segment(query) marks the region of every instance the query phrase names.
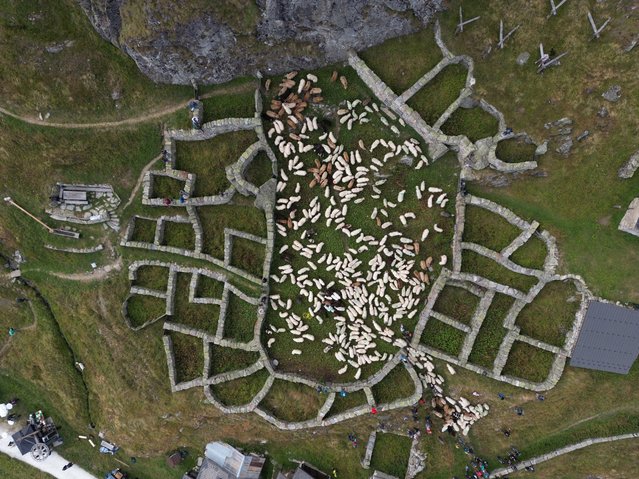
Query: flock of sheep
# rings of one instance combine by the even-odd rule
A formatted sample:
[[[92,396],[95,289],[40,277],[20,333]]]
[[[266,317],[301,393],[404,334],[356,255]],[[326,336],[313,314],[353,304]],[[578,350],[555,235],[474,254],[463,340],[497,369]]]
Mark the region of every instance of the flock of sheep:
[[[291,283],[303,298],[305,312],[300,315],[293,312],[293,298],[273,294],[270,298],[271,305],[287,327],[269,326],[267,346],[272,348],[278,334],[292,335],[294,343],[317,340],[309,331],[311,321],[322,323],[328,316],[335,329],[325,337],[318,338],[342,365],[337,373],[344,374],[351,368],[354,379],[360,379],[364,365],[390,360],[391,355],[377,350],[380,340],[399,348],[408,347],[406,337],[398,332],[397,323],[413,319],[423,305],[424,293],[430,283],[435,263],[444,266],[447,261],[446,255],[428,256],[428,236],[445,233],[436,222],[414,236],[408,233],[410,223],[417,220],[417,213],[401,207],[406,198],[413,194],[426,208],[445,208],[449,198],[442,188],[422,182],[413,189],[390,193],[384,187],[396,166],[400,159],[420,169],[429,164],[419,142],[413,138],[402,140],[393,113],[375,103],[360,100],[348,101],[336,111],[335,123],[349,131],[376,118],[390,134],[375,140],[367,147],[361,138],[351,150],[340,143],[337,132],[320,129],[317,116],[303,115],[314,95],[322,92],[314,83],[318,80],[310,74],[296,83],[294,74],[288,74],[280,85],[279,100],[273,100],[267,114],[274,121],[267,134],[285,159],[277,184],[277,233],[286,240],[277,253],[285,259],[271,278],[275,283]],[[352,225],[349,209],[365,208],[370,224]],[[341,246],[334,250],[325,246],[326,241],[336,240]],[[291,349],[292,356],[302,354],[302,349]],[[292,260],[296,255],[304,258],[304,262]]]
[[[324,353],[332,355],[341,367],[337,371],[340,376],[351,370],[354,380],[360,380],[365,365],[389,361],[394,354],[380,351],[382,341],[406,352],[403,358],[415,367],[423,383],[431,388],[433,413],[443,419],[444,428],[467,434],[471,424],[488,413],[488,405],[473,405],[463,397],[456,400],[444,394],[442,376],[435,372],[431,357],[409,345],[411,335],[402,322],[414,319],[420,310],[433,275],[435,262],[442,267],[449,261],[445,253],[433,256],[429,236],[448,233],[437,223],[416,229],[410,227],[413,221],[424,222],[426,216],[441,217],[407,210],[403,202],[413,196],[420,208],[445,210],[450,197],[441,187],[422,181],[410,189],[394,190],[387,184],[395,168],[413,167],[418,170],[429,164],[418,139],[404,139],[398,125],[405,128],[404,122],[388,109],[368,100],[345,101],[333,114],[337,129],[328,127],[315,116],[307,115],[309,105],[320,102],[322,90],[315,85],[317,77],[310,74],[296,82],[296,71],[285,76],[267,114],[274,122],[267,134],[286,161],[279,173],[276,204],[277,232],[283,244],[279,249],[280,265],[271,279],[293,295],[274,294],[270,295],[270,306],[282,321],[280,328],[272,323],[266,329],[268,349],[274,346],[279,334],[291,336],[295,344],[319,341],[325,344]],[[340,142],[338,132],[349,131],[377,119],[385,134],[366,145],[361,137],[351,149]],[[332,330],[317,339],[312,331],[327,331],[321,324],[330,320]],[[302,350],[292,346],[291,355],[302,355]],[[348,88],[347,79],[340,77],[341,86]],[[448,364],[451,375],[456,371]],[[338,79],[334,71],[331,81]]]

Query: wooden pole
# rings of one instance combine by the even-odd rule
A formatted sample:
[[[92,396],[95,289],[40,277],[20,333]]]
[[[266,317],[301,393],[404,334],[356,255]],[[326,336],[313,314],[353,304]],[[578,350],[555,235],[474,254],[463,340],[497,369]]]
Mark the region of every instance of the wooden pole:
[[[562,0],[557,4],[554,3],[554,0],[550,0],[551,8],[551,13],[546,17],[549,18],[552,16],[556,16],[559,8],[568,0]]]
[[[599,29],[597,27],[591,14],[588,10],[587,16],[594,34],[593,38],[597,38],[598,39],[600,38],[600,34],[607,25],[611,20],[611,18],[608,18]]]
[[[11,205],[15,207],[22,212],[34,220],[42,226],[51,234],[54,230],[28,211],[16,203],[10,198],[5,198],[5,202],[6,201]]]
[[[464,31],[464,26],[469,24],[481,18],[480,16],[475,17],[468,20],[464,21],[462,8],[460,5],[459,14],[459,22],[456,28],[456,33],[460,33]]]
[[[500,20],[500,39],[498,44],[501,50],[502,49],[503,49],[505,41],[517,30],[519,29],[521,25],[518,25],[504,36],[503,33],[503,22],[504,21]]]

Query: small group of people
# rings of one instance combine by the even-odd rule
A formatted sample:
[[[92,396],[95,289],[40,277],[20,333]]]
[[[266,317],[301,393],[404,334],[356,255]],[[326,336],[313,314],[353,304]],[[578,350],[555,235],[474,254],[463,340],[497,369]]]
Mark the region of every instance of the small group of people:
[[[521,456],[521,452],[516,448],[513,445],[507,456],[503,457],[498,456],[497,459],[501,464],[505,465],[512,466],[516,465],[519,461],[519,457]]]
[[[479,457],[475,456],[471,461],[469,465],[466,466],[466,472],[465,479],[490,479],[490,473],[488,470],[488,466],[487,461]]]

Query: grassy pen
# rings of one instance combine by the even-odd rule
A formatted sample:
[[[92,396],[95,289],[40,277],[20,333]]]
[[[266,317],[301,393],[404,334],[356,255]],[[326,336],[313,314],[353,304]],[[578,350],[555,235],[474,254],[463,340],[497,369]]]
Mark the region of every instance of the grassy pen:
[[[393,476],[400,477],[404,477],[406,473],[412,440],[406,436],[397,435],[395,434],[378,432],[377,435],[375,445],[371,459],[370,468],[374,470],[378,470]]]
[[[210,376],[241,369],[247,368],[256,362],[259,358],[259,353],[240,350],[210,344],[209,348],[210,354]]]
[[[520,333],[559,347],[564,345],[567,333],[571,330],[580,304],[580,296],[572,282],[564,282],[554,281],[545,285],[533,302],[526,305],[517,317],[515,324],[521,328]]]
[[[223,258],[224,248],[224,228],[231,228],[264,237],[266,236],[266,223],[263,212],[253,207],[243,206],[232,204],[209,207],[202,207],[197,209],[202,225],[204,236],[204,244],[203,251],[218,258]]]
[[[195,250],[195,231],[192,224],[179,222],[166,221],[164,224],[164,234],[162,244],[168,246],[176,247],[191,250]]]
[[[204,275],[200,275],[198,279],[196,290],[196,297],[207,298],[221,299],[223,294],[224,284],[223,282]]]
[[[229,295],[228,309],[227,308],[224,326],[224,337],[242,342],[250,342],[253,338],[255,324],[257,320],[257,306],[248,303],[235,294],[231,293]]]
[[[191,275],[186,273],[178,273],[176,280],[176,290],[174,300],[174,313],[172,318],[167,318],[172,321],[183,325],[201,330],[210,334],[216,334],[220,311],[220,306],[213,304],[203,304],[191,303],[189,300],[189,292]]]
[[[258,187],[273,177],[273,169],[272,162],[264,151],[260,151],[249,165],[244,174],[245,179],[254,185]]]
[[[526,243],[520,247],[510,256],[510,260],[524,267],[536,269],[543,269],[548,250],[544,241],[534,234]]]
[[[455,100],[459,95],[461,90],[465,85],[465,81],[467,74],[466,68],[458,64],[454,64],[446,67],[429,83],[408,100],[407,104],[419,113],[427,124],[432,126]]]
[[[507,246],[520,234],[521,230],[511,224],[503,217],[484,208],[477,206],[468,205],[466,208],[463,241],[476,243],[498,252]]]
[[[165,291],[168,283],[169,270],[167,267],[150,265],[143,265],[136,270],[136,278],[132,283],[133,285],[152,289],[160,291]]]
[[[231,259],[231,264],[258,277],[262,277],[264,261],[265,259],[265,250],[264,246],[247,239],[239,237],[235,237],[233,240],[233,245]]]
[[[343,397],[338,394],[336,394],[334,402],[326,416],[328,418],[357,407],[368,405],[366,395],[363,390],[359,391],[352,392]]]
[[[151,296],[135,294],[129,298],[127,304],[127,314],[131,327],[136,327],[141,326],[149,321],[154,320],[164,315],[166,310],[166,299],[158,298]]]
[[[480,298],[464,288],[446,285],[440,293],[433,307],[433,310],[465,324],[469,324],[476,309],[479,304]]]
[[[228,406],[237,406],[249,403],[263,387],[269,375],[265,369],[263,369],[249,376],[215,385],[210,386],[211,392],[219,401]]]
[[[175,361],[175,381],[178,383],[187,381],[202,377],[203,367],[203,349],[202,340],[196,337],[171,331],[169,335],[172,341],[173,350]]]
[[[496,155],[498,159],[508,163],[515,163],[529,161],[533,161],[535,158],[536,145],[533,143],[527,143],[520,139],[510,139],[501,141],[497,144]]]
[[[415,386],[412,379],[403,365],[398,365],[381,381],[371,388],[377,404],[388,403],[393,401],[406,398],[412,395],[415,391]]]
[[[515,341],[511,349],[502,373],[503,375],[518,377],[535,382],[541,382],[547,378],[555,356],[549,352],[520,341]]]
[[[427,323],[422,335],[420,342],[426,345],[444,352],[455,357],[459,355],[466,335],[466,333],[451,326],[435,319],[431,318]]]
[[[468,137],[470,141],[474,142],[483,138],[492,137],[497,133],[498,127],[498,120],[494,117],[480,108],[476,107],[471,109],[460,108],[455,111],[442,126],[442,132],[449,135],[464,135]]]
[[[462,271],[480,275],[489,280],[513,287],[525,293],[538,282],[537,278],[531,276],[527,276],[510,270],[496,262],[471,250],[463,250],[462,257]]]
[[[180,141],[176,143],[176,169],[187,171],[196,175],[195,186],[191,193],[193,197],[219,195],[230,186],[224,168],[237,161],[242,153],[253,143],[257,141],[255,133],[249,130],[226,133],[208,140],[198,141]]]
[[[279,380],[275,380],[270,390],[260,404],[260,407],[273,414],[281,420],[294,422],[303,421],[315,418],[321,405],[321,398],[317,392],[312,388],[302,384]]]
[[[505,318],[514,301],[512,297],[501,294],[496,294],[487,312],[483,322],[477,335],[469,358],[469,362],[491,369],[498,353],[499,348],[507,332],[503,325]]]

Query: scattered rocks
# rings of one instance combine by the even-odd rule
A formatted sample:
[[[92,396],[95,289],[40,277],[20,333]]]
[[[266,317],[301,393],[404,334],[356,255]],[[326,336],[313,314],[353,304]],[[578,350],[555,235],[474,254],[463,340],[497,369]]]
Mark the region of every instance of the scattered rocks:
[[[581,134],[577,136],[576,140],[580,142],[584,140],[590,135],[590,131],[588,130],[586,130],[581,133]]]
[[[621,97],[621,86],[617,85],[612,85],[607,91],[602,94],[602,97],[606,100],[612,102],[618,102]]]
[[[75,41],[69,40],[61,42],[60,42],[49,45],[45,47],[45,51],[51,54],[56,54],[61,52],[64,48],[73,46],[74,42]]]
[[[570,153],[571,150],[573,145],[573,141],[571,137],[565,137],[558,148],[557,147],[555,151],[560,154],[566,156]]]
[[[597,116],[598,116],[601,118],[605,118],[609,116],[609,112],[605,106],[602,106],[600,110],[597,112]]]
[[[548,142],[547,140],[542,143],[543,144],[538,145],[535,151],[535,156],[540,156],[546,154],[548,149]]]
[[[639,36],[637,36],[624,48],[624,52],[627,53],[634,49],[637,44],[639,44]]]
[[[639,167],[639,150],[637,150],[622,167],[618,170],[618,177],[626,179],[631,178]]]
[[[545,129],[551,130],[553,136],[557,137],[557,141],[559,146],[555,151],[565,156],[569,154],[573,145],[573,141],[571,137],[573,121],[569,117],[564,117],[558,120],[544,124]]]
[[[570,118],[566,117],[564,117],[560,119],[555,121],[546,123],[544,124],[544,128],[549,129],[554,128],[552,127],[561,128],[573,125],[573,121]]]
[[[517,57],[516,62],[517,64],[521,66],[525,65],[528,61],[530,57],[530,54],[527,52],[523,52]]]
[[[414,159],[413,157],[407,155],[402,157],[401,157],[399,161],[400,164],[410,167],[413,165]]]

